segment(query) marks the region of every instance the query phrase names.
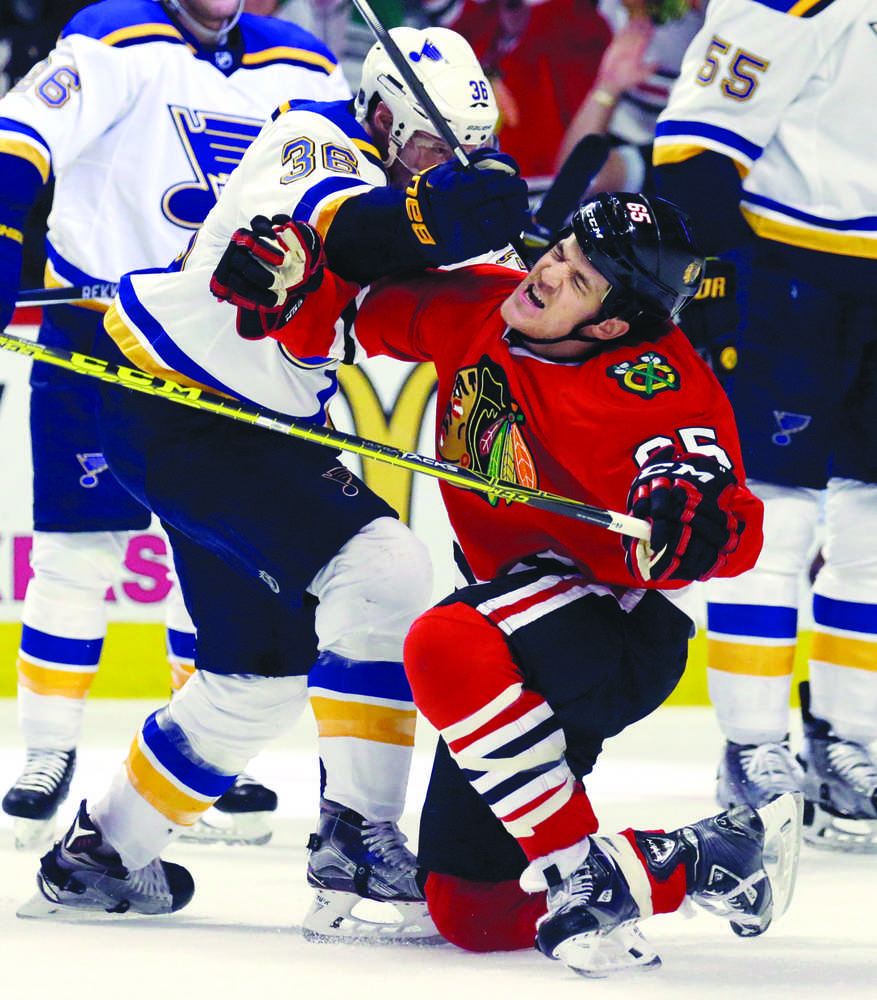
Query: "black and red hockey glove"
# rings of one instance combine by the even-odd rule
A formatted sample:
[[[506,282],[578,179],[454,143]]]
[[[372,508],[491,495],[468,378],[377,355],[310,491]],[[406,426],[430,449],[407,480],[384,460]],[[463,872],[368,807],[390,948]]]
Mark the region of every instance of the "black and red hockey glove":
[[[276,215],[271,219],[258,215],[250,221],[250,228],[241,228],[235,231],[211,278],[210,289],[215,297],[239,307],[238,332],[247,339],[260,339],[290,319],[308,292],[316,290],[322,282],[325,259],[322,241],[316,230],[306,223],[294,221],[287,215]]]
[[[737,483],[736,476],[711,457],[695,453],[677,453],[672,445],[661,449],[650,458],[633,481],[628,498],[628,512],[652,524],[650,545],[623,536],[628,569],[638,581],[685,581],[706,580],[718,573],[737,546],[745,524],[733,514],[730,505]]]

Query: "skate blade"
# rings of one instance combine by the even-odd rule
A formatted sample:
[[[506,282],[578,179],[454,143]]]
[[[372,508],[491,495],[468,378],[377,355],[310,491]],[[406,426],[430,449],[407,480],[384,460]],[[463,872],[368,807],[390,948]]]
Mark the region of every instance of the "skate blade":
[[[877,820],[865,818],[857,819],[842,816],[829,812],[816,803],[807,802],[805,806],[805,824],[803,830],[803,840],[810,846],[821,849],[847,853],[868,854],[877,854]]]
[[[802,838],[804,801],[802,793],[790,792],[782,795],[757,811],[764,825],[763,867],[767,873],[773,897],[773,919],[778,919],[788,910],[794,892],[799,864]]]
[[[242,813],[223,813],[218,810],[211,810],[191,827],[180,835],[179,840],[188,843],[221,843],[232,846],[263,846],[271,840],[273,833],[269,820],[272,812]]]
[[[575,973],[586,978],[603,978],[622,972],[655,970],[661,966],[661,960],[634,923],[629,923],[618,926],[605,934],[598,931],[571,936],[555,949],[553,957],[560,960]]]
[[[302,932],[305,940],[314,943],[379,944],[413,944],[421,946],[438,946],[446,943],[429,916],[425,902],[413,901],[381,901],[366,899],[351,893],[337,890],[317,889],[311,906],[302,924]]]

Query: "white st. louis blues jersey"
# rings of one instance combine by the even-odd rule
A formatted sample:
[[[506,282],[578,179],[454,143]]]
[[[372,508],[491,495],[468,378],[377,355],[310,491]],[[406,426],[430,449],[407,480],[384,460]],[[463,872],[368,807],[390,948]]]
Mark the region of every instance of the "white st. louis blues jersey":
[[[877,0],[710,0],[704,26],[686,52],[678,82],[658,123],[655,144],[655,164],[676,163],[707,149],[735,159],[744,178],[741,210],[754,231],[762,237],[810,249],[877,259],[877,186],[874,182],[874,165],[877,160],[877,8]]]
[[[349,197],[388,183],[379,152],[349,111],[349,101],[281,108],[247,150],[237,171],[230,176],[223,196],[209,214],[189,251],[179,263],[180,269],[125,276],[106,322],[108,331],[127,356],[142,370],[218,391],[259,405],[324,423],[327,405],[337,388],[337,361],[295,359],[275,339],[244,340],[236,333],[237,308],[214,298],[209,288],[211,276],[235,229],[248,227],[253,216],[283,214],[311,223],[324,235],[341,203]]]
[[[178,254],[207,215],[243,154],[275,107],[291,98],[332,100],[349,97],[349,88],[333,55],[319,40],[290,22],[244,14],[225,47],[205,46],[176,26],[156,0],[107,0],[82,9],[65,27],[54,51],[0,101],[0,151],[25,158],[39,168],[44,180],[55,177],[55,194],[49,222],[49,281],[65,285],[116,280],[126,271],[165,265]]]

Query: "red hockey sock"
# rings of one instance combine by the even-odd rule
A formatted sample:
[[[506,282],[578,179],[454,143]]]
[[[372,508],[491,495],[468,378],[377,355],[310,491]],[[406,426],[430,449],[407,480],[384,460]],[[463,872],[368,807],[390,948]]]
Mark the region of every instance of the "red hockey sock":
[[[430,914],[439,932],[450,942],[458,947],[475,952],[505,951],[534,948],[536,922],[546,911],[545,893],[524,893],[516,879],[499,883],[475,882],[449,875],[430,873],[426,883],[425,892]]]

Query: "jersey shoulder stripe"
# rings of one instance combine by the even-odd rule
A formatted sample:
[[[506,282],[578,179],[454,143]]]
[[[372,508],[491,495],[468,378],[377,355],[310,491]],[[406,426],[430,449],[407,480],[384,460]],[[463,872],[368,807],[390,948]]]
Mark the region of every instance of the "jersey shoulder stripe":
[[[241,63],[246,67],[261,66],[274,63],[283,63],[300,66],[330,75],[338,67],[338,60],[329,48],[318,38],[294,23],[276,18],[262,17],[244,13],[239,22],[246,52]]]
[[[810,18],[816,16],[830,6],[835,0],[750,0],[752,2],[778,12],[801,18]]]
[[[98,40],[108,45],[120,47],[154,41],[164,41],[177,44],[188,44],[161,6],[154,0],[105,0],[82,9],[66,24],[61,33],[61,39],[79,35]]]

